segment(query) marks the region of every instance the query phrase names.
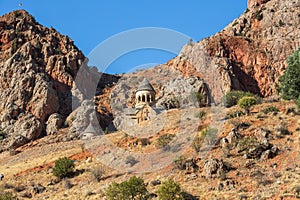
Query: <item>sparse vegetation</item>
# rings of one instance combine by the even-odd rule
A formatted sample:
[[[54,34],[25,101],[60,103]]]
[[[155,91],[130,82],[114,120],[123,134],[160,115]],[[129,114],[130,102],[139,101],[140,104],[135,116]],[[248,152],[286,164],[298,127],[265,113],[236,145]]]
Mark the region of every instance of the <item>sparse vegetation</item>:
[[[175,136],[176,135],[171,134],[167,134],[165,135],[161,135],[158,139],[156,143],[156,147],[159,148],[163,148],[167,146],[173,139]]]
[[[202,94],[198,92],[195,92],[191,94],[189,98],[189,100],[193,102],[197,102],[201,108],[202,107],[205,106],[206,102],[205,101],[205,96]]]
[[[250,113],[250,110],[257,102],[255,97],[245,97],[241,98],[238,102],[238,106],[246,111],[247,115],[251,114]]]
[[[285,25],[285,24],[280,18],[279,23],[280,28],[281,27]]]
[[[14,38],[12,46],[12,52],[16,52],[18,47],[17,38]]]
[[[245,115],[245,113],[239,110],[232,112],[227,114],[225,118],[226,119],[230,119],[238,117]]]
[[[203,142],[203,138],[202,137],[196,136],[193,141],[192,146],[193,148],[197,153],[200,152],[201,147]]]
[[[180,185],[173,180],[171,179],[166,180],[168,181],[163,182],[158,191],[157,190],[158,198],[160,200],[184,200]]]
[[[149,199],[148,196],[148,192],[146,186],[143,179],[135,176],[133,176],[127,181],[126,181],[119,183],[113,182],[108,188],[106,192],[106,196],[108,200],[122,200],[126,199],[135,200],[135,199],[144,200]]]
[[[0,193],[0,200],[16,200],[17,198],[13,196],[13,194],[9,192],[2,192],[4,193]]]
[[[204,117],[205,117],[206,113],[205,111],[199,111],[199,112],[195,114],[196,119],[197,118],[201,118],[200,119]]]
[[[249,92],[240,91],[236,90],[232,91],[231,91],[227,93],[226,94],[223,98],[223,100],[225,107],[231,107],[235,105],[237,105],[238,101],[243,97],[254,97],[255,95]]]
[[[184,170],[185,168],[185,159],[186,161],[185,157],[181,156],[180,157],[174,160],[175,167],[180,170]]]
[[[283,75],[279,78],[279,83],[276,84],[276,88],[278,93],[280,94],[283,99],[291,100],[295,100],[299,98],[300,94],[300,47],[298,50],[291,54],[287,60],[288,66],[285,71]]]
[[[207,128],[201,132],[201,137],[206,143],[210,145],[214,144],[217,140],[218,139],[217,132],[218,134],[218,129],[207,127],[209,128]]]
[[[259,144],[258,140],[254,137],[245,137],[241,139],[238,143],[238,147],[240,152],[244,151],[248,151],[249,149],[256,148]]]
[[[69,159],[65,157],[63,158],[59,158],[55,163],[55,165],[53,169],[53,175],[59,178],[62,178],[70,176],[74,171],[75,166],[72,160]]]
[[[4,131],[0,131],[0,141],[4,140],[7,136],[7,135]]]
[[[263,18],[262,10],[259,10],[255,12],[254,17],[259,21],[261,21]]]
[[[300,109],[300,95],[296,101],[296,104],[299,109]]]
[[[95,167],[95,168],[91,170],[91,173],[95,181],[96,180],[97,182],[101,182],[100,181],[105,173],[105,169],[101,166],[99,166]]]
[[[273,113],[278,113],[279,112],[278,108],[277,108],[273,106],[270,106],[260,111],[263,112],[264,114]]]

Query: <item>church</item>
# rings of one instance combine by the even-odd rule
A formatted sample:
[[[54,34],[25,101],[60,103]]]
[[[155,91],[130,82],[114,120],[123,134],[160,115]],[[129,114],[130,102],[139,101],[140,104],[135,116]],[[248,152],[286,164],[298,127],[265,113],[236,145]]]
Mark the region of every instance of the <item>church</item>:
[[[135,96],[135,107],[133,108],[128,108],[125,112],[126,116],[135,121],[137,125],[141,123],[141,122],[148,121],[152,119],[157,115],[156,111],[151,107],[155,105],[155,97],[156,93],[154,89],[147,79],[145,77],[143,80],[136,91]]]

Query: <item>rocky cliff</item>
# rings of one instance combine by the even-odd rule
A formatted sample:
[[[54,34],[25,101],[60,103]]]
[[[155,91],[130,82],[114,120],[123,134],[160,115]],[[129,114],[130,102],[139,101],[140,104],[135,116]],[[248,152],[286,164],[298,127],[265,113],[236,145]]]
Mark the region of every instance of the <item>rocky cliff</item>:
[[[56,131],[62,125],[63,121],[72,111],[72,96],[71,92],[73,83],[77,73],[85,58],[81,51],[76,47],[71,39],[67,36],[62,35],[53,28],[47,28],[37,23],[33,17],[25,11],[19,10],[0,17],[0,122],[0,127],[2,138],[0,149],[4,149],[12,147],[17,147],[47,134],[51,134]],[[109,78],[106,74],[107,80],[99,84],[99,89],[103,88]],[[89,72],[90,68],[86,68],[85,71]],[[93,73],[85,73],[89,76]]]
[[[222,31],[210,37],[195,43],[186,45],[178,56],[165,65],[181,71],[186,74],[190,73],[198,72],[209,85],[215,99],[219,99],[226,91],[234,89],[245,90],[265,96],[269,96],[275,93],[275,89],[274,84],[282,74],[286,67],[286,60],[289,55],[300,46],[300,0],[248,0],[248,7],[244,13],[232,22]]]

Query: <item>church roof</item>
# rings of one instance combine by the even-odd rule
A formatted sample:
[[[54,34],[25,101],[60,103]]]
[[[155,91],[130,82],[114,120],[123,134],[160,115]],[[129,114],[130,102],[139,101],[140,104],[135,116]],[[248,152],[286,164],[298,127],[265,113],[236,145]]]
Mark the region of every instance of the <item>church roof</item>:
[[[151,91],[155,92],[154,88],[152,86],[146,78],[145,77],[139,86],[137,90],[138,91]]]

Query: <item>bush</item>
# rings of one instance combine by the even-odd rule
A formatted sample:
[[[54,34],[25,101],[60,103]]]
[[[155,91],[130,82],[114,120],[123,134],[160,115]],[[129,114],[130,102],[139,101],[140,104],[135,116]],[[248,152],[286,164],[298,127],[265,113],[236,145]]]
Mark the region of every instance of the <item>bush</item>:
[[[203,138],[198,136],[194,138],[192,145],[193,149],[197,152],[196,153],[200,152],[201,147],[203,142]]]
[[[226,119],[230,119],[238,117],[245,115],[245,113],[239,110],[237,111],[235,111],[231,113],[228,113],[225,118]]]
[[[159,148],[163,148],[167,146],[173,139],[175,136],[176,135],[170,134],[165,134],[167,135],[163,135],[159,137],[156,143],[156,147]]]
[[[132,200],[137,199],[144,200],[149,199],[148,196],[148,192],[146,186],[143,179],[135,176],[133,176],[127,181],[126,181],[119,183],[113,182],[108,188],[106,192],[106,196],[108,200],[121,200],[128,199]]]
[[[161,186],[160,187],[157,192],[159,200],[182,200],[184,199],[183,196],[180,186],[180,185],[171,179],[166,180],[168,181],[163,182]]]
[[[231,91],[227,93],[223,98],[224,105],[227,107],[233,107],[231,106],[237,105],[238,101],[243,97],[247,96],[250,97],[254,97],[255,95],[249,92],[239,91]]]
[[[195,115],[196,118],[200,118],[200,119],[204,117],[206,114],[206,112],[204,111],[200,111],[196,114]]]
[[[245,97],[241,98],[238,102],[238,106],[246,111],[247,115],[249,115],[251,107],[254,106],[257,102],[255,97]]]
[[[279,112],[278,108],[274,107],[275,106],[272,106],[268,107],[260,111],[263,112],[265,114],[271,113],[271,112],[275,113]]]
[[[288,65],[284,73],[279,79],[279,83],[276,84],[276,88],[278,93],[280,94],[283,99],[292,100],[296,100],[300,95],[300,47],[299,49],[290,55],[287,61]]]
[[[53,175],[57,177],[62,178],[70,176],[74,171],[75,166],[72,160],[69,159],[65,157],[63,158],[59,158],[55,163],[55,165],[53,169]]]
[[[300,110],[300,96],[299,96],[295,103],[296,103],[297,106]]]
[[[215,143],[217,141],[218,137],[217,135],[218,129],[207,127],[209,128],[207,128],[201,132],[201,137],[207,144],[211,145]]]
[[[5,193],[0,193],[0,200],[16,200],[17,198],[13,196],[13,194],[9,192],[3,192]]]
[[[95,167],[92,171],[91,169],[91,173],[94,179],[95,180],[99,182],[100,182],[100,181],[102,177],[105,173],[105,171],[103,167],[102,166],[99,166]]]
[[[253,148],[256,148],[259,144],[258,140],[254,137],[245,137],[241,139],[238,143],[238,147],[240,152],[247,150],[245,151],[247,151]]]
[[[174,160],[175,167],[180,170],[184,170],[186,168],[185,161],[186,161],[185,157],[181,156],[180,157]]]

